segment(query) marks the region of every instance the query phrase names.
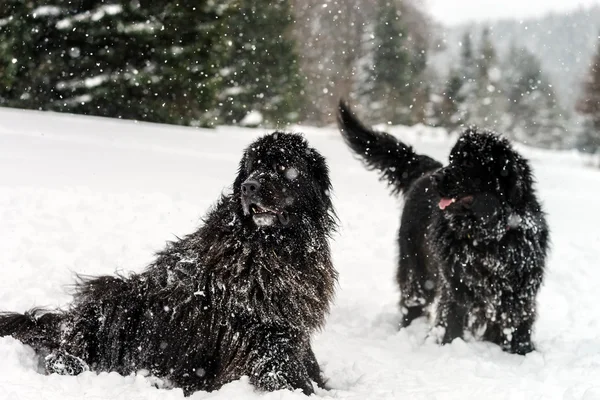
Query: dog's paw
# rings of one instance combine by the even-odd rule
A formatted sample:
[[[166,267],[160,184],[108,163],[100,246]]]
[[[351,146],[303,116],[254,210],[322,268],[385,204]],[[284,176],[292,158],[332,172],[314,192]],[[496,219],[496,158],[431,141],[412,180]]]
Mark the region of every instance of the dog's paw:
[[[259,389],[265,391],[274,391],[283,389],[292,390],[300,389],[306,395],[314,394],[314,389],[311,381],[308,376],[303,376],[303,374],[297,373],[287,373],[283,371],[271,371],[256,377],[251,381]]]
[[[530,341],[526,341],[528,342],[512,343],[505,350],[511,353],[521,355],[525,355],[535,350],[535,348],[532,342]]]
[[[55,373],[61,375],[77,375],[89,370],[89,368],[85,362],[81,359],[65,352],[61,351],[49,354],[44,360],[46,372],[49,374]]]
[[[426,343],[433,343],[444,346],[442,345],[450,344],[456,339],[463,339],[463,332],[459,329],[452,329],[452,327],[448,327],[441,325],[436,325],[431,328],[425,340]]]
[[[445,334],[445,327],[444,327],[440,325],[437,325],[430,328],[425,338],[425,343],[432,344],[436,344],[438,345],[442,343],[442,340]]]

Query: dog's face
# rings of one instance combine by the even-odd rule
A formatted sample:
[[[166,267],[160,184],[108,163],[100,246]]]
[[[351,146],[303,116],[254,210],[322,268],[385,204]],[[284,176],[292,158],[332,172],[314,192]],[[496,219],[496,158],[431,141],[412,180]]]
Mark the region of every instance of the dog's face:
[[[531,191],[532,181],[528,164],[512,148],[507,140],[490,133],[478,133],[469,129],[459,139],[451,152],[449,165],[434,173],[431,177],[440,200],[438,206],[447,217],[454,220],[465,219],[470,226],[477,222],[493,226],[505,219],[510,212],[520,206]]]
[[[240,201],[243,218],[252,220],[255,225],[262,228],[281,228],[291,226],[305,219],[316,221],[328,217],[331,207],[329,195],[331,187],[325,160],[317,151],[309,147],[301,135],[276,132],[258,139],[246,149],[240,164],[238,176],[234,184],[234,194]]]

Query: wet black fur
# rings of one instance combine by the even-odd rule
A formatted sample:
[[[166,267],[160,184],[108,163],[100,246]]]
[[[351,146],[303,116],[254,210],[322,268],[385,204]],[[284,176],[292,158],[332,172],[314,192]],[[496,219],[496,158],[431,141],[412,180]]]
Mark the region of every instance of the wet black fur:
[[[275,133],[263,137],[251,144],[244,153],[231,195],[223,196],[206,217],[203,226],[189,236],[169,244],[143,273],[127,276],[105,276],[82,279],[76,284],[74,300],[68,310],[49,311],[35,310],[25,314],[5,313],[0,316],[0,336],[10,335],[32,347],[45,358],[46,371],[67,374],[76,374],[88,369],[126,374],[142,370],[161,378],[173,386],[183,388],[186,394],[199,390],[213,391],[226,383],[246,375],[257,388],[268,391],[283,389],[301,389],[306,395],[313,392],[312,380],[322,387],[323,380],[310,343],[311,334],[323,326],[334,291],[336,273],[331,262],[328,238],[336,224],[329,193],[331,187],[325,159],[298,134]],[[242,206],[241,185],[250,178],[263,185],[257,194],[262,203],[286,212],[287,220],[259,228]],[[294,168],[295,174],[287,174],[290,167]]]
[[[387,133],[374,131],[364,126],[352,113],[348,106],[341,101],[338,116],[339,127],[348,146],[361,157],[368,168],[378,170],[396,193],[405,195],[399,235],[400,258],[397,279],[401,293],[400,306],[403,314],[402,327],[407,326],[416,318],[429,313],[443,343],[447,343],[469,331],[477,337],[496,343],[509,352],[523,354],[534,350],[531,335],[536,316],[536,296],[542,282],[549,242],[549,233],[544,214],[535,194],[531,170],[527,161],[515,151],[507,140],[489,132],[478,132],[473,128],[466,130],[452,149],[449,164],[445,166],[429,157],[418,154],[411,148]],[[456,202],[442,211],[438,206],[441,198],[457,198]]]

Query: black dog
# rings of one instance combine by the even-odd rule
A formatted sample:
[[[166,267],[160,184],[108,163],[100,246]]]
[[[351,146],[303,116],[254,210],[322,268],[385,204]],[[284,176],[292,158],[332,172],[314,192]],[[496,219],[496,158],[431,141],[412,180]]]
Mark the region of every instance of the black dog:
[[[348,107],[341,101],[338,116],[339,126],[346,142],[352,150],[361,156],[368,168],[379,170],[396,193],[403,192],[405,200],[399,235],[400,256],[397,277],[401,292],[402,327],[408,326],[413,320],[429,311],[435,325],[443,334],[442,343],[448,343],[468,330],[476,336],[498,344],[507,351],[522,354],[532,351],[531,334],[536,314],[536,296],[542,281],[549,240],[549,233],[544,214],[535,194],[531,171],[527,161],[514,151],[507,140],[488,132],[479,133],[472,129],[467,129],[451,151],[449,165],[445,166],[429,157],[415,153],[413,149],[387,133],[371,131],[355,118]]]
[[[141,370],[162,378],[173,386],[183,388],[186,394],[199,390],[211,391],[244,375],[260,390],[300,389],[307,394],[313,393],[312,380],[322,387],[323,381],[310,342],[310,335],[323,325],[334,291],[337,275],[331,262],[328,238],[335,226],[335,217],[329,195],[331,187],[325,159],[300,136],[295,134],[274,133],[259,139],[248,147],[241,161],[232,195],[223,196],[196,232],[167,246],[145,272],[128,277],[106,276],[82,280],[77,284],[74,301],[68,310],[49,312],[33,310],[25,314],[5,313],[0,316],[0,336],[11,335],[44,355],[46,371],[64,374],[77,374],[85,370],[110,371],[126,374]]]

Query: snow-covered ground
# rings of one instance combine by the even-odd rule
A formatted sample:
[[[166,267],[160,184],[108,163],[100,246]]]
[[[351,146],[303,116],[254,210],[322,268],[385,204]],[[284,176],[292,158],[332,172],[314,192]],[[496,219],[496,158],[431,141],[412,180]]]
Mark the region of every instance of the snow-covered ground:
[[[336,399],[600,399],[600,214],[597,209],[600,192],[600,171],[584,166],[577,156],[523,149],[533,161],[541,199],[549,214],[553,245],[545,284],[538,299],[539,315],[534,337],[539,350],[525,357],[506,354],[492,344],[459,341],[444,347],[425,341],[427,327],[422,321],[398,333],[397,289],[394,281],[397,248],[395,239],[399,221],[399,200],[392,198],[375,173],[367,172],[351,155],[334,129],[299,128],[328,159],[334,186],[334,201],[342,224],[332,243],[335,264],[340,274],[337,297],[326,327],[314,340],[315,352],[334,390],[320,390],[315,396]],[[31,307],[65,305],[70,299],[64,287],[72,282],[73,273],[100,274],[123,270],[141,271],[165,241],[194,230],[205,211],[233,181],[242,149],[264,131],[238,128],[192,129],[112,120],[0,109],[0,309],[22,311]],[[46,399],[183,399],[181,390],[158,390],[144,377],[88,372],[76,377],[37,374],[33,351],[10,338],[0,338],[0,400]],[[258,393],[243,379],[212,393],[197,392],[191,399],[303,399],[303,394],[290,392]],[[424,152],[445,160],[451,143],[440,131],[394,128],[394,132]]]

